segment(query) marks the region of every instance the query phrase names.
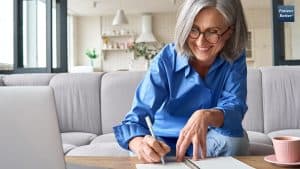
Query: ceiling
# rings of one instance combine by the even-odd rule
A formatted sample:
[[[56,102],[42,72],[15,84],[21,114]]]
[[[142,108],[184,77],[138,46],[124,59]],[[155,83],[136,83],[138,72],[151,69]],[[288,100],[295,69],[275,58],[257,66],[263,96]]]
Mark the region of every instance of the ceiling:
[[[178,9],[179,5],[185,0],[68,0],[68,11],[70,14],[84,16],[113,15],[118,8],[123,8],[126,14],[132,14],[151,13],[174,12]],[[271,4],[270,5],[270,0],[241,0],[243,4],[244,8],[270,8]]]

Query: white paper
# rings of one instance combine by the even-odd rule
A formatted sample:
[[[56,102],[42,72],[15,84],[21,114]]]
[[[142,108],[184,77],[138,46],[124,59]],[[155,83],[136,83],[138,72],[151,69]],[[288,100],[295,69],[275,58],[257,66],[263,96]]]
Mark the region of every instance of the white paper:
[[[205,169],[254,169],[254,168],[234,158],[230,157],[219,157],[215,158],[208,158],[204,160],[194,161],[193,162],[202,169],[202,168]]]
[[[139,169],[189,169],[189,167],[187,167],[184,163],[180,162],[167,162],[165,165],[157,163],[155,164],[136,164],[136,168]]]
[[[193,161],[194,163],[202,169],[254,169],[254,168],[238,160],[231,157],[219,157],[215,158],[207,158],[203,160]],[[166,165],[158,164],[136,164],[136,168],[139,169],[189,169],[188,165],[187,167],[183,162],[167,162]]]

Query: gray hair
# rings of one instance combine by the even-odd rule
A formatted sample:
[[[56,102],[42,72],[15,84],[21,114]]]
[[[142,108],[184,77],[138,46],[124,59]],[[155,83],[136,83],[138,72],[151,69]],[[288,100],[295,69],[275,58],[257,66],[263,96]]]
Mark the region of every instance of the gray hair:
[[[189,57],[193,57],[192,53],[187,44],[187,39],[195,18],[199,12],[203,9],[207,7],[214,7],[224,16],[226,24],[233,25],[234,32],[221,51],[221,55],[227,60],[231,62],[238,58],[241,54],[246,46],[248,38],[248,34],[247,25],[244,14],[242,5],[240,0],[185,0],[181,7],[177,20],[175,31],[175,37],[174,42],[175,40],[176,51],[180,54],[185,55]]]

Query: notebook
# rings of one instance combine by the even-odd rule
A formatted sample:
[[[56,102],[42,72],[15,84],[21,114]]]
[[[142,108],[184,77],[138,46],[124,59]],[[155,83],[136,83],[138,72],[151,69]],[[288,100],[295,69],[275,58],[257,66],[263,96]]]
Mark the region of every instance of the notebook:
[[[64,156],[55,107],[53,92],[51,88],[47,86],[23,87],[17,86],[19,87],[0,87],[0,131],[1,135],[0,154],[0,168],[3,169],[101,169],[98,167],[90,167],[73,164],[65,164]]]
[[[168,162],[164,165],[156,163],[157,164],[136,164],[136,168],[139,169],[200,169],[227,169],[254,169],[254,168],[232,157],[218,157],[216,158],[209,158],[202,160],[195,161],[191,160],[190,161],[196,167],[191,166],[189,162],[185,161],[186,162]]]

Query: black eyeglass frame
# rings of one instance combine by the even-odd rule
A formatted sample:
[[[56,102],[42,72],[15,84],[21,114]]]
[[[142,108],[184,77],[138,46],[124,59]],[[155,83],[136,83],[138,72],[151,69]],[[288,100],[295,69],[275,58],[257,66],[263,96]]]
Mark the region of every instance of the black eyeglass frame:
[[[205,40],[211,44],[215,44],[218,43],[218,42],[224,34],[230,30],[232,26],[228,26],[228,27],[224,32],[220,34],[216,33],[211,33],[207,31],[201,32],[197,26],[196,28],[198,32],[198,35],[194,37],[192,35],[191,37],[191,32],[190,30],[189,37],[189,38],[194,39],[198,39],[202,33],[204,36],[203,36]],[[207,37],[206,33],[214,34],[218,36],[217,40],[215,41],[217,42],[211,42],[207,39],[206,35]]]

